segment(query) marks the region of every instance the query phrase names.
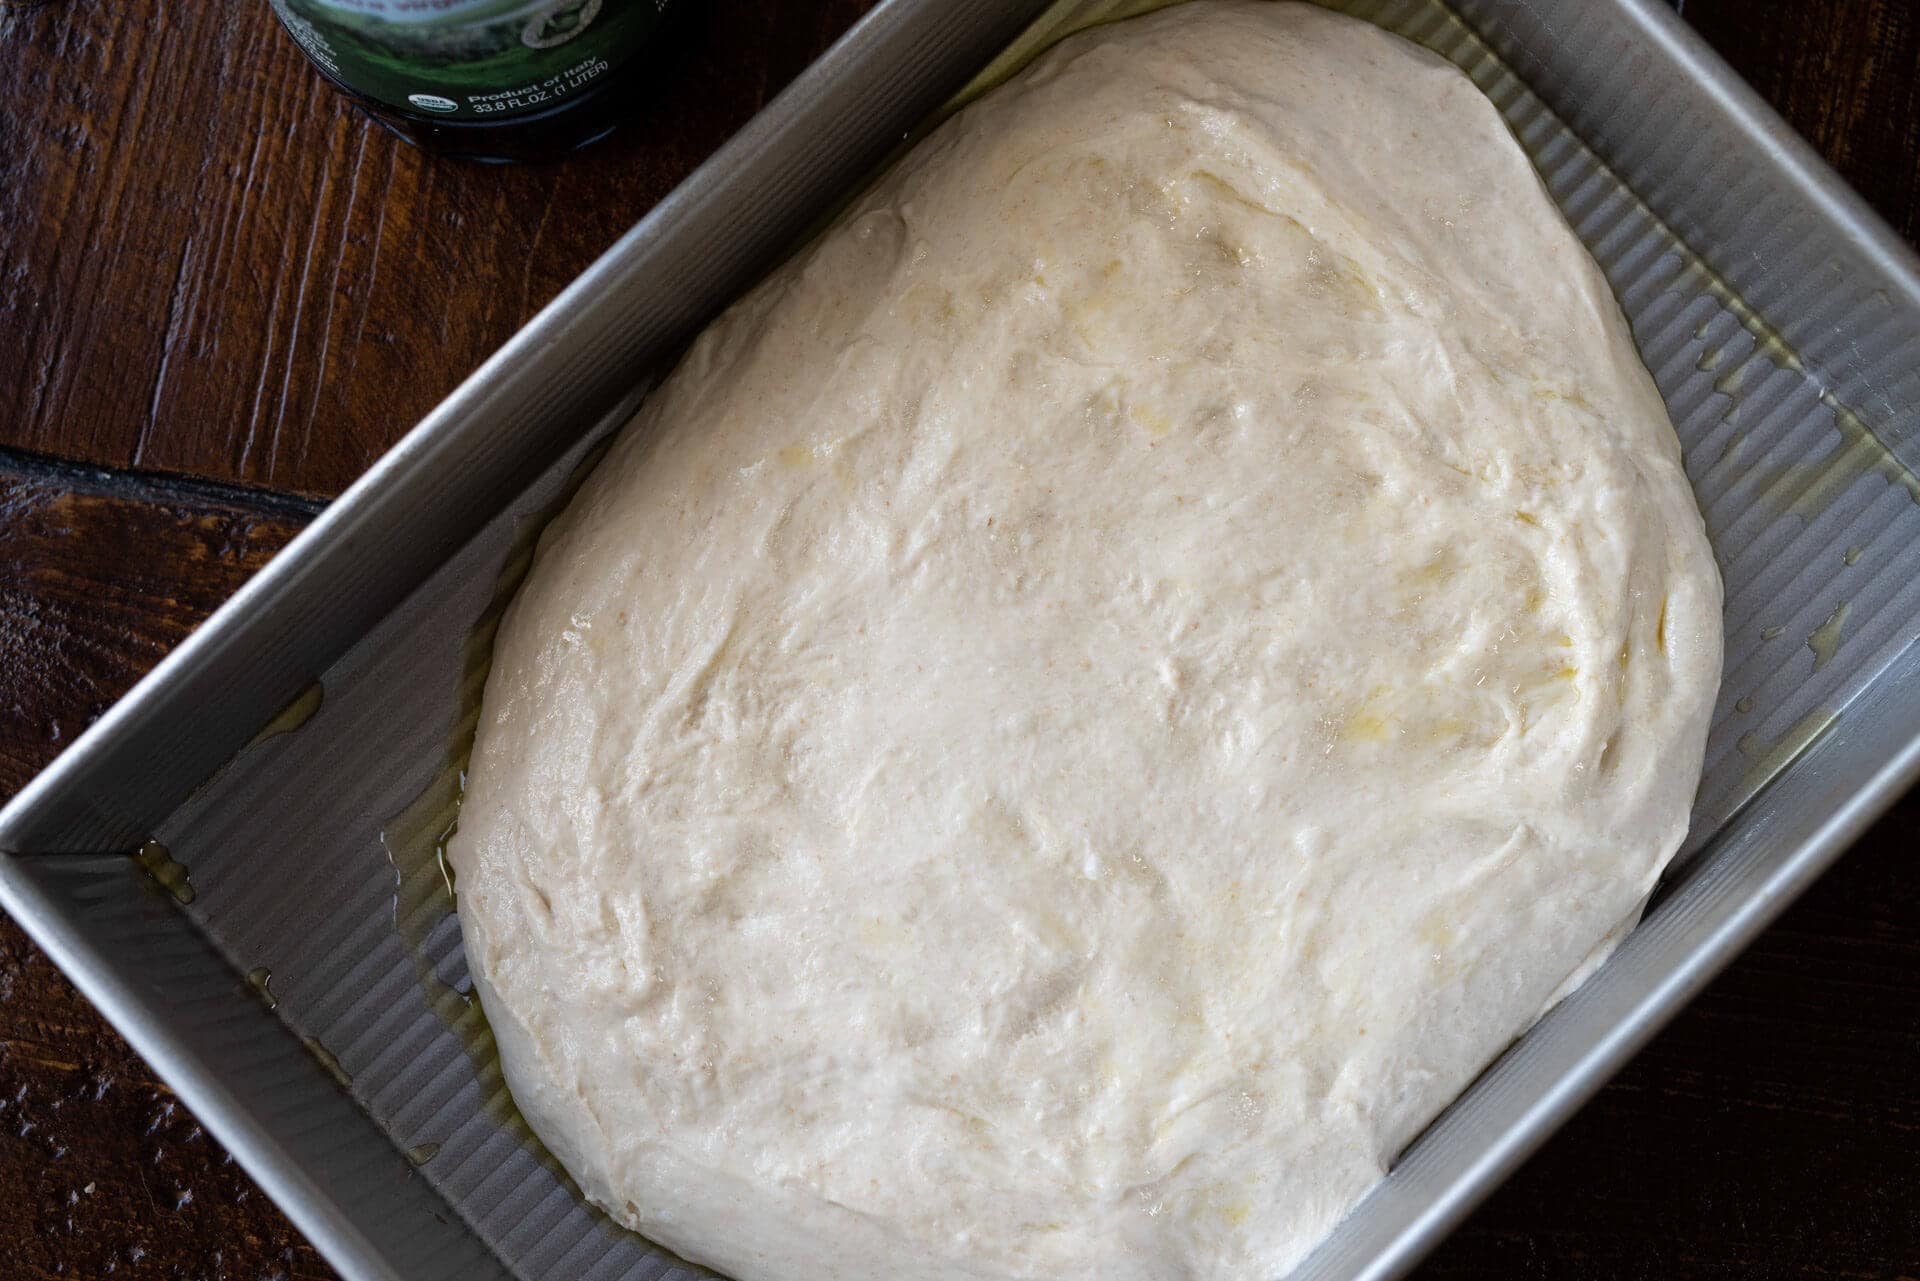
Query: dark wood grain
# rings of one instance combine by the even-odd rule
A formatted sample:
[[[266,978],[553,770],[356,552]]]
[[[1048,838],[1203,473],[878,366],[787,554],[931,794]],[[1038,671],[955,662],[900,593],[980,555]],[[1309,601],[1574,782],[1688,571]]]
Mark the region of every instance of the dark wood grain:
[[[1774,106],[1909,243],[1920,243],[1920,5],[1911,0],[1685,0],[1681,14]]]
[[[0,443],[110,466],[174,471],[327,496],[337,492],[849,26],[873,0],[713,0],[698,9],[640,117],[615,138],[564,163],[501,169],[433,160],[378,129],[314,74],[260,0],[181,4],[134,1],[0,9],[0,372]]]
[[[20,371],[0,382],[0,442],[106,465],[170,470],[317,494],[334,494],[869,6],[871,0],[778,3],[714,0],[701,13],[642,117],[613,141],[562,164],[503,170],[433,162],[375,128],[313,75],[259,0],[219,5],[138,3],[0,6],[0,289],[0,368]],[[1684,12],[1910,239],[1920,227],[1920,27],[1910,0],[1689,0]]]
[[[0,796],[11,792],[297,530],[314,504],[190,477],[317,495],[334,493],[866,7],[866,0],[778,3],[714,0],[647,116],[618,140],[560,165],[501,171],[428,160],[368,126],[313,78],[255,0],[203,5],[0,2],[0,444],[149,474],[130,476],[41,459],[0,456]],[[1584,1281],[1920,1276],[1920,802],[1910,796],[1435,1254],[1420,1276]],[[0,1277],[320,1279],[332,1274],[14,925],[0,918],[0,1218]],[[1911,240],[1920,235],[1920,34],[1908,0],[1685,0],[1684,13]]]
[[[66,465],[0,458],[0,792],[14,793],[66,742],[101,712],[277,551],[319,509],[315,504],[168,480],[141,480]]]
[[[123,1278],[138,1281],[329,1281],[333,1272],[124,1042],[104,1030],[98,1016],[11,921],[0,915],[0,1188],[0,1275],[18,1281],[41,1278]]]
[[[164,1278],[185,1281],[321,1281],[333,1275],[265,1197],[11,920],[0,915],[0,1278]],[[314,512],[311,504],[165,479],[137,478],[18,458],[0,461],[0,796],[11,794],[287,542]]]

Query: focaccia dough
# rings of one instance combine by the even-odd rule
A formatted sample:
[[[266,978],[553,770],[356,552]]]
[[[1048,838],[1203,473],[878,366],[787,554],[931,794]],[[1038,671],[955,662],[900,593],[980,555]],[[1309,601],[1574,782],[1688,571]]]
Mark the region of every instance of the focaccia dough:
[[[1455,67],[1371,26],[1294,4],[1198,3],[1079,35],[940,129],[700,338],[551,529],[500,633],[453,856],[468,957],[520,1108],[596,1204],[672,1249],[749,1281],[842,1278],[1272,1278],[1320,1239],[1410,1137],[1613,945],[1682,838],[1720,663],[1719,583],[1668,420],[1611,294],[1490,104]]]

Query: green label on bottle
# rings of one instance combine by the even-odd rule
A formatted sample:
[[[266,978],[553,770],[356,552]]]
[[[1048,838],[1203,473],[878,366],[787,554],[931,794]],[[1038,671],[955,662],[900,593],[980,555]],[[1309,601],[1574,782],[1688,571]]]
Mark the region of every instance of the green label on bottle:
[[[269,0],[282,21],[309,56],[337,80],[373,100],[411,114],[462,120],[505,120],[552,110],[591,87],[636,50],[659,22],[670,0]]]

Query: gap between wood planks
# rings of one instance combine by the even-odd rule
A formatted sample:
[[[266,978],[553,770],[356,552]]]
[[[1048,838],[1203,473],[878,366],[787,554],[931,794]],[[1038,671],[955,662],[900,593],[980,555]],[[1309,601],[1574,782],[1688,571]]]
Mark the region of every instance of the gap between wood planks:
[[[171,473],[103,467],[30,451],[0,447],[0,493],[19,483],[52,486],[92,496],[143,502],[244,511],[285,521],[310,522],[331,505],[329,500],[275,490]]]

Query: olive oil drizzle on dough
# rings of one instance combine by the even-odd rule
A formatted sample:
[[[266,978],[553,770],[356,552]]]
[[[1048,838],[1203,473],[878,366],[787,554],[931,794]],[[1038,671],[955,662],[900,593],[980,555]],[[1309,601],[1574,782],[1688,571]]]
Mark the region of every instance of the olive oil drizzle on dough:
[[[481,1091],[482,1107],[488,1118],[538,1157],[550,1169],[560,1173],[560,1166],[538,1141],[516,1107],[505,1084],[497,1045],[477,998],[440,977],[427,950],[430,935],[457,910],[457,883],[446,857],[446,845],[457,826],[458,811],[494,639],[504,611],[530,566],[536,525],[517,539],[490,604],[463,644],[462,676],[457,693],[459,706],[445,762],[425,789],[382,827],[378,839],[394,873],[393,922],[413,966],[416,982],[430,1011],[467,1054]]]
[[[1685,242],[1596,156],[1594,160],[1621,194],[1681,249],[1668,290],[1705,293],[1753,339],[1752,349],[1739,357],[1723,343],[1704,346],[1695,368],[1714,375],[1713,390],[1728,401],[1723,419],[1736,413],[1757,357],[1817,385],[1819,401],[1831,414],[1841,445],[1823,457],[1778,468],[1763,479],[1763,499],[1778,511],[1810,522],[1862,478],[1876,474],[1920,504],[1920,478],[1900,461],[1861,416],[1822,386],[1787,340],[1721,274],[1685,246]],[[992,63],[943,106],[927,129],[1005,81],[1058,41],[1073,32],[1163,8],[1174,0],[1057,0]],[[1515,97],[1526,93],[1525,85],[1489,45],[1451,13],[1445,17],[1445,35],[1395,22],[1377,5],[1354,0],[1337,0],[1328,7],[1376,22],[1456,62],[1506,115]],[[1705,344],[1716,317],[1708,315],[1696,328],[1694,336]],[[1738,436],[1725,452],[1731,462],[1745,439]],[[1441,47],[1449,42],[1472,50],[1472,66],[1459,49]]]
[[[538,538],[548,521],[562,511],[612,442],[612,434],[590,448],[550,504],[521,522],[489,603],[463,643],[461,677],[456,693],[458,705],[442,767],[415,799],[383,825],[378,838],[394,874],[393,922],[413,965],[416,981],[431,1013],[456,1038],[473,1067],[486,1116],[577,1192],[564,1169],[539,1140],[517,1108],[505,1083],[497,1044],[479,1001],[471,992],[448,983],[437,972],[428,951],[429,937],[458,910],[457,880],[445,851],[455,830],[495,637],[505,612],[532,565]],[[438,1143],[420,1143],[408,1152],[419,1166],[439,1151]],[[607,1232],[623,1231],[595,1209],[596,1218]]]

